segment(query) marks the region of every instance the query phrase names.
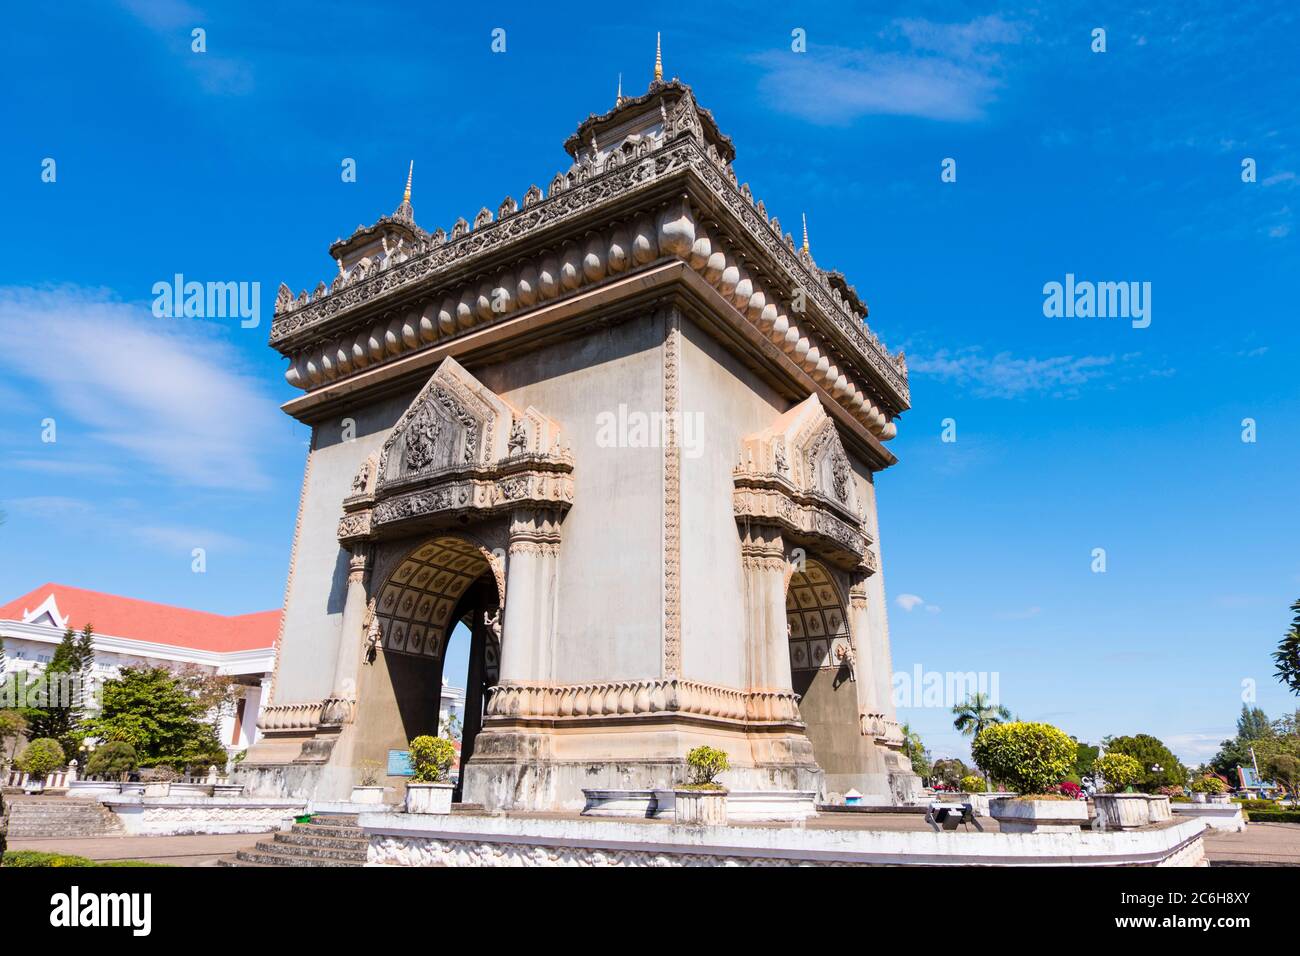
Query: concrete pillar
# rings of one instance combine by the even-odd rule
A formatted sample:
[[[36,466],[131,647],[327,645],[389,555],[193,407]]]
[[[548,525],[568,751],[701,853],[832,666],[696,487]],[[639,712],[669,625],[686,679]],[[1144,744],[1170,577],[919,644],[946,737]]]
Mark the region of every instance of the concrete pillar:
[[[743,529],[742,562],[744,578],[745,647],[748,688],[751,692],[793,693],[786,611],[784,542],[779,529],[774,526],[751,524]],[[776,718],[798,718],[797,713],[771,715]]]
[[[882,668],[877,643],[873,638],[868,610],[866,574],[857,573],[852,576],[849,591],[849,606],[848,611],[850,632],[853,638],[855,655],[855,676],[858,687],[859,708],[862,713],[887,713],[881,702],[882,689],[880,682]],[[884,667],[884,700],[888,702],[890,690],[888,668]]]
[[[531,508],[518,510],[512,513],[507,564],[506,599],[501,641],[500,684],[546,684],[552,680],[560,535],[559,512]]]
[[[351,721],[357,697],[357,679],[364,639],[363,622],[366,615],[367,599],[365,581],[368,568],[368,546],[362,542],[353,547],[350,559],[346,593],[341,625],[341,632],[332,691],[322,713],[321,724],[343,724]]]

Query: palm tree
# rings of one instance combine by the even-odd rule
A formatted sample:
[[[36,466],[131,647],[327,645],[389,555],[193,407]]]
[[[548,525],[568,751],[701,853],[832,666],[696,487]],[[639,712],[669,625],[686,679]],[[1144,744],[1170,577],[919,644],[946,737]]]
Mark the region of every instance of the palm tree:
[[[955,716],[954,727],[965,736],[976,738],[986,727],[1002,723],[1011,719],[1011,712],[1005,706],[992,704],[984,692],[975,692],[962,704],[954,706],[953,711]],[[988,774],[984,773],[986,790],[991,786]],[[980,767],[981,773],[985,769]]]

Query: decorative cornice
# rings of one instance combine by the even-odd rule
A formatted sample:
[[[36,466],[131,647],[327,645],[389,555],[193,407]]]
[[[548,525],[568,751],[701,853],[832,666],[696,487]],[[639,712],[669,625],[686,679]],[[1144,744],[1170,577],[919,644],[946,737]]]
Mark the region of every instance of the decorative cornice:
[[[798,707],[800,696],[792,691],[744,690],[674,678],[652,680],[608,681],[562,685],[506,684],[492,688],[487,713],[489,719],[530,721],[579,722],[595,719],[634,719],[661,716],[687,715],[734,723],[803,726]]]
[[[795,253],[792,240],[780,237],[778,224],[735,181],[734,173],[715,149],[706,152],[693,137],[685,136],[657,148],[642,159],[613,165],[587,179],[556,177],[549,196],[519,211],[446,243],[435,237],[420,245],[411,258],[397,256],[395,264],[306,302],[288,300],[272,325],[271,343],[287,354],[329,329],[340,332],[339,322],[381,297],[433,293],[443,275],[462,274],[481,262],[482,269],[496,252],[529,236],[547,234],[571,220],[636,194],[673,176],[695,171],[694,179],[725,204],[742,223],[750,241],[757,241],[765,254],[786,272],[795,289],[820,315],[809,315],[811,325],[830,329],[842,346],[867,363],[900,410],[909,403],[905,366],[901,356],[891,358],[839,289],[804,253]],[[389,322],[390,328],[368,347],[332,344],[314,360],[300,355],[307,367],[291,369],[289,377],[304,389],[408,350],[461,335],[483,321],[493,321],[530,304],[523,295],[494,296],[492,283],[485,283],[489,295],[466,312],[456,307],[448,324],[431,302],[426,309]],[[508,307],[497,313],[490,308],[494,300]],[[685,258],[690,244],[678,254]],[[565,295],[576,287],[556,291]],[[675,254],[659,248],[657,254]]]

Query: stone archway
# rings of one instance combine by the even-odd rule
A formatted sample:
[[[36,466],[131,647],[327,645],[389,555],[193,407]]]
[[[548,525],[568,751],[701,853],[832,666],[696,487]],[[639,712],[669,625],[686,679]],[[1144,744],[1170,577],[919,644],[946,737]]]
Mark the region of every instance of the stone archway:
[[[796,694],[800,695],[799,710],[818,765],[825,772],[828,788],[835,789],[835,780],[862,773],[859,704],[854,663],[853,641],[845,602],[833,570],[816,560],[808,559],[792,572],[786,594],[786,611],[792,684]]]
[[[504,596],[499,561],[480,543],[460,534],[438,534],[397,555],[391,569],[375,590],[375,614],[378,624],[379,646],[372,648],[366,662],[379,670],[368,683],[392,691],[388,708],[395,713],[403,732],[396,749],[405,749],[404,741],[423,734],[435,735],[443,731],[439,721],[447,645],[457,623],[465,623],[472,633],[465,696],[465,717],[461,728],[462,764],[473,754],[474,739],[480,731],[487,690],[497,682],[500,656],[499,626]],[[369,696],[369,710],[373,710],[377,698]]]

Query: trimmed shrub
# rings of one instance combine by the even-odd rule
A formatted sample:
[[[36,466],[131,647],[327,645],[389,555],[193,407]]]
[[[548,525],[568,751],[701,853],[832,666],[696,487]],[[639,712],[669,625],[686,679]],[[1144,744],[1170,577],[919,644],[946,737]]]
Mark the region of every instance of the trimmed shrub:
[[[447,738],[424,735],[410,741],[409,746],[411,767],[413,771],[412,782],[419,783],[432,783],[443,782],[447,780],[449,770],[456,756],[456,750],[453,742]]]
[[[1248,820],[1252,822],[1300,823],[1300,810],[1250,810],[1245,812]]]
[[[985,792],[987,788],[985,780],[977,775],[966,775],[961,778],[960,783],[960,789],[968,793]]]
[[[714,778],[729,769],[729,761],[724,751],[707,746],[700,746],[689,751],[686,758],[690,776],[690,785],[702,789],[722,789]]]
[[[988,726],[977,736],[972,747],[972,755],[977,764],[988,772],[992,778],[1008,785],[1023,795],[1044,795],[1069,773],[1077,753],[1077,743],[1066,734],[1050,724],[1035,722],[1013,722]]]
[[[1111,793],[1118,793],[1138,782],[1142,775],[1142,767],[1134,757],[1119,752],[1108,752],[1095,761],[1094,770],[1104,779],[1107,791]]]
[[[1194,793],[1219,794],[1227,792],[1228,787],[1219,777],[1206,775],[1198,778],[1192,781],[1190,788]]]
[[[134,860],[95,861],[81,856],[35,851],[8,851],[0,859],[0,866],[19,868],[73,868],[96,867],[119,868],[150,867],[163,867],[167,864],[157,864]]]
[[[85,773],[94,776],[119,777],[136,769],[138,761],[135,749],[130,743],[123,741],[110,741],[97,748],[86,763]]]
[[[32,741],[27,748],[17,759],[16,765],[19,770],[33,778],[42,779],[65,765],[66,760],[63,748],[56,740],[49,738],[39,738]]]

